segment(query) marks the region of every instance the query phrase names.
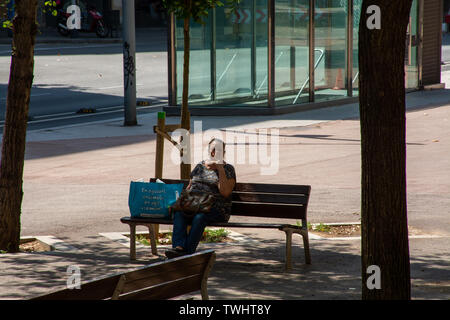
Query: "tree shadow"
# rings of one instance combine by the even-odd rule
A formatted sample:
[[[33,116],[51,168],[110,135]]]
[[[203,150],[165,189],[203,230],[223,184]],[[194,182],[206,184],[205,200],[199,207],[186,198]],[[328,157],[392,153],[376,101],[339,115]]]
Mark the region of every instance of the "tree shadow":
[[[43,127],[43,119],[38,117],[54,114],[59,114],[61,118],[66,118],[72,115],[75,116],[77,111],[81,108],[96,108],[97,105],[103,108],[119,106],[123,106],[124,101],[123,95],[101,93],[99,92],[91,92],[96,88],[79,86],[68,86],[55,83],[56,84],[38,85],[33,85],[31,92],[29,111],[29,129]],[[0,121],[5,119],[7,92],[8,84],[0,84]],[[148,96],[146,97],[137,99],[151,103],[149,105],[163,103],[166,98],[159,96]],[[123,112],[123,107],[111,116],[115,117],[122,116]],[[89,114],[86,118],[97,116],[94,114]]]
[[[234,245],[230,244],[216,245],[201,244],[197,250],[215,249],[217,258],[209,277],[208,288],[210,298],[214,300],[220,299],[285,300],[315,300],[319,299],[332,300],[352,300],[361,298],[361,261],[358,241],[311,241],[312,265],[304,265],[304,252],[300,237],[294,237],[293,257],[293,269],[288,271],[284,270],[284,241],[280,239],[265,239],[257,238],[258,243]],[[129,249],[117,243],[100,236],[91,236],[78,241],[72,239],[69,244],[80,250],[73,252],[63,252],[7,254],[0,255],[0,299],[26,299],[39,295],[66,288],[67,280],[71,274],[67,272],[67,268],[72,265],[79,266],[81,273],[81,282],[132,270],[148,264],[165,260],[163,248],[159,248],[158,256],[152,256],[150,248],[137,248],[137,261],[129,261]],[[413,281],[412,295],[414,299],[448,299],[450,295],[448,283],[449,276],[448,261],[436,254],[411,258],[411,274]],[[188,295],[199,300],[199,293]]]
[[[25,160],[29,160],[40,159],[59,156],[80,153],[129,145],[152,141],[156,139],[156,135],[135,135],[137,136],[117,137],[112,138],[110,137],[89,138],[49,141],[42,141],[30,142],[26,144]]]

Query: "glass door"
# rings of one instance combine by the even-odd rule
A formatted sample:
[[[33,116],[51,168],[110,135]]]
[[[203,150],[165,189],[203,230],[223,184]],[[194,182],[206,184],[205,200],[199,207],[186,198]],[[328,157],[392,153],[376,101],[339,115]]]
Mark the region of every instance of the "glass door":
[[[347,38],[347,0],[316,0],[315,2],[315,49],[314,47],[315,55],[315,101],[334,100],[347,96],[346,68]]]
[[[418,0],[413,0],[410,15],[407,33],[405,59],[405,88],[418,88],[418,65],[417,61],[418,47]]]
[[[190,32],[190,57],[189,80],[189,103],[198,103],[210,101],[211,97],[211,64],[209,63],[211,55],[211,25],[212,19],[210,14],[204,25],[195,23],[191,19]],[[184,50],[184,37],[183,28],[184,24],[182,19],[176,19],[175,39],[176,43],[176,70],[177,92],[177,103],[181,105],[183,82]]]
[[[309,101],[309,22],[309,0],[280,0],[275,2],[275,74],[275,104],[279,106],[304,103]]]
[[[231,102],[240,103],[262,100],[267,94],[268,83],[267,78],[267,20],[268,16],[267,7],[267,0],[242,0],[235,12],[223,7],[216,8],[215,47],[215,92],[214,96],[217,103]]]

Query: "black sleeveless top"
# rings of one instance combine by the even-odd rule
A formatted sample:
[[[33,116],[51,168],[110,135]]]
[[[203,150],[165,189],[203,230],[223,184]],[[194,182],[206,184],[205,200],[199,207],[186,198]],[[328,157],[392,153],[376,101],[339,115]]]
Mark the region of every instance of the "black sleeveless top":
[[[227,220],[228,220],[231,213],[231,203],[232,205],[231,195],[227,198],[220,194],[220,192],[218,188],[219,178],[218,170],[207,169],[203,160],[193,169],[190,175],[192,181],[191,186],[191,190],[198,191],[208,192],[214,194],[217,200],[212,207],[223,213]],[[224,169],[227,179],[236,179],[235,169],[232,165],[225,163],[224,165]]]

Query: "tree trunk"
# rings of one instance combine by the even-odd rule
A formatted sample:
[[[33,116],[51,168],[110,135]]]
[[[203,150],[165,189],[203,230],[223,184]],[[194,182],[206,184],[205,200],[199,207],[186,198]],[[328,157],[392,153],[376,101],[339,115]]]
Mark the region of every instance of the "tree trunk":
[[[184,55],[183,78],[182,107],[181,108],[181,128],[185,129],[190,133],[190,115],[188,107],[189,87],[189,78],[190,56],[190,18],[185,16],[184,21]],[[190,159],[187,163],[181,162],[180,169],[180,175],[181,179],[189,179],[191,170]],[[186,8],[191,8],[192,4],[192,0],[185,0],[185,4]],[[190,158],[190,144],[189,149],[187,156]],[[181,157],[185,156],[181,150]],[[189,143],[189,137],[185,143]]]
[[[362,225],[362,299],[410,299],[410,271],[407,214],[406,181],[406,144],[405,89],[404,66],[406,33],[412,0],[363,0],[359,35],[359,78],[361,134],[362,178],[362,203],[361,207]],[[378,5],[381,10],[381,29],[369,30],[366,25],[366,20],[370,15],[365,14],[369,5]],[[366,281],[371,278],[371,273],[367,273],[367,268],[372,265],[380,267],[381,289],[370,289]]]
[[[33,79],[34,57],[34,44],[37,28],[36,24],[37,0],[15,0],[15,7],[16,16],[13,21],[13,50],[11,64],[6,106],[6,114],[3,135],[0,175],[0,250],[11,252],[18,252],[20,241],[20,219],[22,198],[23,194],[22,183],[27,123],[30,94]]]

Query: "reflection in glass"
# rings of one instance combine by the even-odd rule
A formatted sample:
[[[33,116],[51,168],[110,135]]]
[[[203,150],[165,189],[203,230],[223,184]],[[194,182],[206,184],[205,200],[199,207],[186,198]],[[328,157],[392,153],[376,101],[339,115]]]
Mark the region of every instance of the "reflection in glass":
[[[190,103],[194,105],[229,104],[267,104],[268,79],[267,75],[268,62],[267,58],[268,54],[267,42],[268,34],[267,22],[268,18],[267,0],[242,0],[235,12],[226,7],[219,7],[209,12],[205,25],[191,23],[191,51],[190,74]],[[183,21],[177,20],[177,79],[178,87],[182,88],[183,56]],[[182,92],[178,90],[177,95],[180,102]]]
[[[209,15],[205,25],[195,23],[191,20],[190,43],[190,59],[189,82],[189,102],[193,103],[210,100],[209,98],[211,90],[211,79],[210,74],[211,66],[210,62],[211,50],[211,15]],[[181,104],[183,81],[184,49],[183,19],[177,19],[176,34],[176,59],[177,81],[177,98],[178,104]]]
[[[418,87],[418,66],[417,62],[418,40],[418,0],[413,0],[407,32],[406,45],[405,68],[405,88],[414,88]]]
[[[346,77],[346,51],[347,43],[346,39],[347,27],[347,0],[315,0],[315,49],[320,51],[314,52],[317,60],[319,54],[324,54],[323,61],[318,66],[315,71],[315,101],[332,100],[347,96]]]
[[[285,106],[345,98],[350,94],[357,97],[359,80],[358,39],[362,0],[274,0],[275,35],[274,50],[274,88],[275,106]],[[268,57],[269,53],[268,0],[242,0],[235,12],[224,6],[211,10],[203,25],[191,22],[190,92],[189,99],[190,104],[196,106],[220,105],[231,106],[253,106],[268,107],[269,83]],[[417,50],[418,46],[418,0],[413,0],[408,30],[405,63],[405,84],[407,88],[416,88],[418,84]],[[177,19],[175,31],[177,100],[181,104],[183,73],[183,20]],[[310,36],[310,3],[314,3],[314,31]],[[310,60],[315,58],[311,65],[314,69],[314,93],[310,87]],[[349,4],[353,4],[353,20],[349,19]],[[353,23],[349,31],[348,23]],[[309,47],[314,41],[314,49]]]
[[[275,2],[275,83],[276,105],[288,105],[304,103],[309,101],[309,14],[309,0],[284,0]]]

